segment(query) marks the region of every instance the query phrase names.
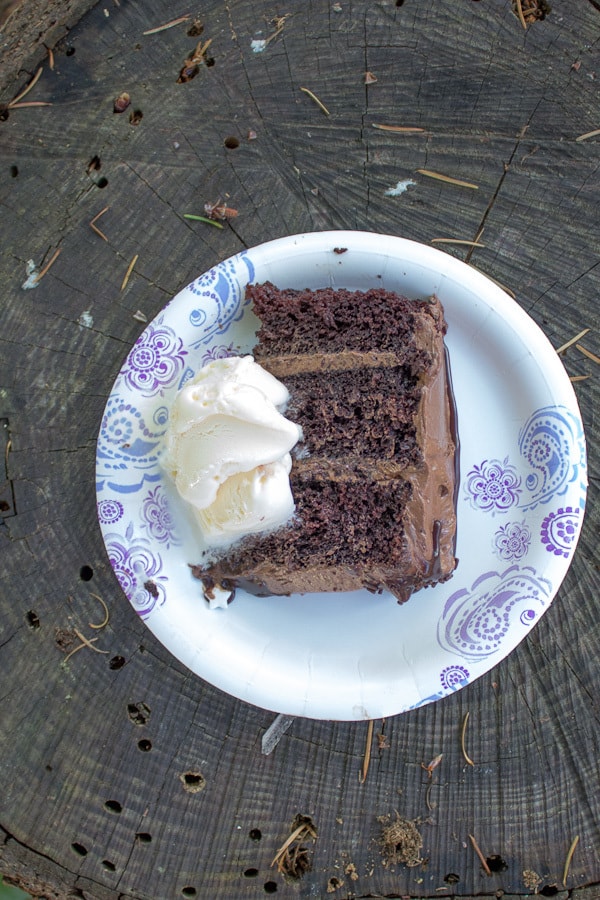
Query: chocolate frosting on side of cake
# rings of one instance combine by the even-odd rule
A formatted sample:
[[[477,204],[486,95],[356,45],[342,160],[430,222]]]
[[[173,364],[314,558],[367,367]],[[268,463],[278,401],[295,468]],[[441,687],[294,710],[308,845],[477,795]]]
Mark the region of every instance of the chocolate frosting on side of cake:
[[[385,292],[281,291],[267,285],[247,288],[260,317],[263,311],[268,323],[260,330],[256,356],[262,366],[285,382],[290,390],[289,411],[307,404],[306,440],[294,459],[291,478],[297,509],[293,520],[273,533],[246,537],[209,565],[193,567],[194,575],[207,583],[221,583],[229,589],[239,587],[259,595],[346,591],[364,588],[375,593],[388,589],[403,603],[416,589],[448,579],[455,568],[457,445],[456,422],[444,336],[446,327],[440,300],[412,301]],[[309,327],[303,321],[296,349],[295,318],[311,300],[317,305],[315,348]],[[380,334],[374,329],[378,311],[384,318],[388,305],[396,311],[387,317],[390,332],[379,342]],[[362,336],[351,317],[359,303],[357,318],[369,326]],[[332,335],[330,344],[321,334],[326,325]],[[363,454],[370,445],[379,455]],[[344,328],[351,346],[344,346]],[[282,334],[275,330],[282,320]]]

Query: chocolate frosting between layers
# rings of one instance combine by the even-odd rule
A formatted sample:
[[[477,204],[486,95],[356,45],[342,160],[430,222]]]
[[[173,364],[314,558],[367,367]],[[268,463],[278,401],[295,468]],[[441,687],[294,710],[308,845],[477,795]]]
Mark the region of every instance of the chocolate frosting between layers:
[[[317,454],[294,459],[291,478],[347,484],[382,486],[399,482],[408,484],[409,499],[398,512],[397,530],[390,526],[389,553],[383,562],[358,553],[352,564],[336,562],[334,547],[328,558],[328,547],[318,547],[318,558],[312,558],[308,552],[298,552],[274,561],[269,551],[270,541],[279,539],[282,546],[292,546],[295,533],[300,547],[309,546],[303,539],[307,527],[301,514],[276,532],[232,548],[232,553],[208,566],[193,566],[193,573],[207,584],[216,582],[231,590],[237,587],[258,595],[348,591],[364,588],[374,592],[389,590],[403,603],[415,589],[449,579],[455,567],[456,499],[458,480],[458,440],[448,358],[444,343],[445,324],[441,304],[437,298],[432,298],[420,315],[416,315],[410,348],[401,347],[393,350],[344,350],[268,356],[262,349],[260,365],[285,382],[286,376],[305,375],[327,378],[327,372],[404,365],[408,358],[417,365],[420,400],[413,424],[421,462],[409,465],[403,460],[364,457],[360,454],[331,458]],[[331,535],[334,542],[337,523],[333,522]]]

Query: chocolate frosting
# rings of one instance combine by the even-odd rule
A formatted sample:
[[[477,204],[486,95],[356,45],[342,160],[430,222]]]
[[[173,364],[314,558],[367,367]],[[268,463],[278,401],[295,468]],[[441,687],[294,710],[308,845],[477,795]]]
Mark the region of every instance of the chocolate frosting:
[[[258,595],[348,591],[364,588],[373,592],[388,590],[403,603],[415,589],[449,579],[455,569],[456,503],[458,484],[458,435],[448,356],[444,343],[445,323],[440,302],[436,297],[421,305],[421,314],[414,315],[413,347],[427,364],[421,365],[418,380],[420,400],[414,422],[414,431],[421,458],[420,463],[407,465],[401,460],[352,457],[331,459],[316,455],[294,459],[293,474],[339,482],[363,479],[382,484],[400,481],[410,483],[410,498],[399,514],[398,529],[404,535],[400,551],[396,548],[385,563],[358,557],[353,564],[335,562],[335,554],[315,561],[304,557],[298,563],[274,561],[269,551],[269,541],[280,537],[283,542],[294,529],[303,529],[303,522],[295,520],[264,540],[264,551],[260,540],[240,545],[239,551],[215,560],[211,566],[192,566],[193,574],[208,584],[218,583],[230,591],[238,587]],[[406,347],[396,351],[352,350],[261,357],[261,365],[285,383],[285,375],[314,372],[317,377],[326,377],[328,372],[404,364],[407,358]]]

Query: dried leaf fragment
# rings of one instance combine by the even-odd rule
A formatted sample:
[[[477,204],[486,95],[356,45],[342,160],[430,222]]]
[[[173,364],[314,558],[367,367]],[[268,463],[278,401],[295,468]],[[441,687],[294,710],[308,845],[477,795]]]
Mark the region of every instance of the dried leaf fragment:
[[[121,114],[130,106],[131,100],[129,93],[125,92],[121,92],[114,100],[113,103],[113,113],[117,114]]]
[[[373,84],[377,82],[378,80],[376,76],[371,72],[370,71],[366,71],[364,75],[364,83],[367,85]]]
[[[204,203],[204,209],[208,218],[216,220],[225,220],[237,217],[238,213],[238,210],[229,207],[222,203],[220,198],[214,203],[210,202]]]
[[[206,57],[206,53],[212,42],[212,38],[204,42],[200,41],[188,58],[186,58],[177,79],[177,83],[185,83],[195,78],[199,71],[199,66],[203,63],[208,65],[210,60]]]

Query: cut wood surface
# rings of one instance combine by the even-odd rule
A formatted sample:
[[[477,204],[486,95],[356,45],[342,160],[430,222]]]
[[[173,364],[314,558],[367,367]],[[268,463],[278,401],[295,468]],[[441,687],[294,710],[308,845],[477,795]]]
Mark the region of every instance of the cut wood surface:
[[[274,715],[240,702],[192,675],[160,645],[127,602],[107,561],[95,506],[95,447],[104,405],[125,356],[148,322],[180,289],[217,262],[266,240],[307,230],[356,229],[396,234],[440,246],[505,286],[558,348],[589,327],[578,343],[600,356],[600,218],[599,5],[591,0],[555,0],[544,19],[518,16],[538,3],[503,0],[347,0],[279,6],[260,0],[208,0],[196,8],[160,1],[108,0],[91,8],[62,38],[7,78],[0,116],[2,258],[0,266],[0,871],[37,897],[160,900],[167,898],[366,897],[520,896],[533,893],[591,900],[600,896],[600,754],[598,412],[600,368],[574,344],[562,356],[577,391],[589,445],[590,492],[583,534],[571,568],[550,609],[514,652],[486,675],[447,699],[374,725],[368,771],[364,761],[369,725],[295,719],[269,757],[261,754],[261,740]],[[414,867],[386,856],[381,833],[398,818],[415,823],[423,843]],[[295,880],[285,873],[283,846],[295,830],[311,867]],[[239,212],[220,229],[188,218],[219,198]],[[123,112],[113,110],[123,92],[131,99]]]

